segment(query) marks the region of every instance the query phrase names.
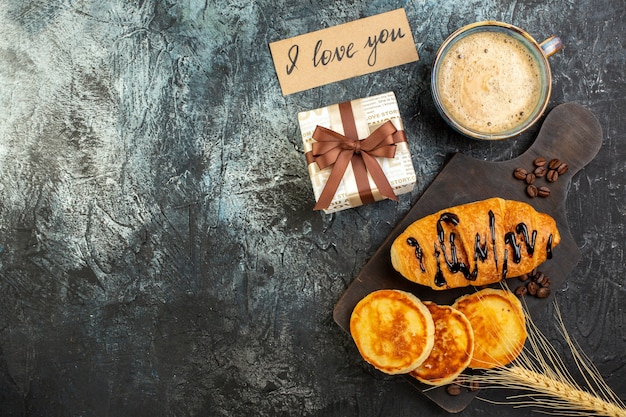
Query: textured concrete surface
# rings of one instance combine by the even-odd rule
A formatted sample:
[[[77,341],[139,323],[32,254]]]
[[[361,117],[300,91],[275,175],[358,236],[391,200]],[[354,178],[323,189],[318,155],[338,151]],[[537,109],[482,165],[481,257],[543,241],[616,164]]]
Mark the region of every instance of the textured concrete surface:
[[[311,416],[446,415],[400,378],[383,376],[365,365],[349,338],[332,322],[332,308],[351,280],[440,169],[446,157],[457,151],[488,160],[506,160],[526,150],[538,128],[512,140],[495,143],[472,142],[452,132],[436,113],[429,91],[430,66],[437,47],[454,29],[477,20],[496,19],[522,26],[538,38],[560,34],[566,48],[551,59],[554,75],[553,105],[572,100],[585,105],[598,116],[606,136],[597,158],[573,180],[567,206],[569,222],[584,258],[557,297],[569,330],[620,397],[626,399],[624,282],[626,121],[625,75],[626,3],[622,1],[350,1],[186,1],[3,0],[0,11],[0,416]],[[330,216],[312,211],[313,201],[297,126],[296,112],[391,90],[397,94],[418,176],[417,188],[398,203],[382,202]],[[396,8],[405,7],[421,58],[419,62],[285,97],[281,95],[267,46],[269,42]],[[531,415],[532,411],[474,401],[460,416]],[[563,349],[552,319],[552,306],[547,306],[539,326]]]

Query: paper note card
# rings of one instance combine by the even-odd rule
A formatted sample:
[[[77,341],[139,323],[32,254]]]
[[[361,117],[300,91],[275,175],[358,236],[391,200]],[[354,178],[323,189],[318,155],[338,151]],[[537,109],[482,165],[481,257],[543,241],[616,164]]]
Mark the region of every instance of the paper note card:
[[[416,61],[418,55],[404,8],[388,12],[272,43],[269,45],[283,95],[291,94],[330,83]]]

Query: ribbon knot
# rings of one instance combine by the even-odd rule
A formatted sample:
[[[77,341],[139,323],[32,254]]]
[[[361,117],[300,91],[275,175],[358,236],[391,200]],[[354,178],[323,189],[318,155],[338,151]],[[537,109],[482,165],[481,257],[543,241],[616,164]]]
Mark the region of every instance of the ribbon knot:
[[[379,127],[366,138],[361,140],[351,135],[343,135],[321,126],[317,126],[313,134],[315,141],[312,145],[312,151],[313,159],[321,169],[333,165],[331,173],[314,209],[316,210],[325,209],[329,207],[343,177],[349,163],[352,163],[358,190],[363,204],[375,201],[369,185],[368,173],[370,174],[381,195],[397,202],[397,198],[383,171],[375,157],[394,158],[396,149],[394,134],[399,133],[391,121],[387,121]],[[355,129],[352,134],[356,136]]]

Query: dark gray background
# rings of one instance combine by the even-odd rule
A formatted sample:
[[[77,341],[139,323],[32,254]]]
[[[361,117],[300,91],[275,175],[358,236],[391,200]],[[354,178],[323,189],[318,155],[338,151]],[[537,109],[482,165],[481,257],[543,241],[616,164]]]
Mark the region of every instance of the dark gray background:
[[[363,362],[349,337],[332,320],[332,308],[350,282],[455,151],[488,160],[507,160],[527,150],[540,126],[515,139],[483,144],[453,133],[436,113],[429,91],[432,58],[439,44],[456,28],[478,20],[497,19],[523,27],[540,40],[554,33],[562,37],[565,48],[551,59],[554,76],[552,106],[573,100],[595,112],[605,132],[599,156],[572,180],[566,215],[584,257],[557,295],[568,329],[620,397],[626,398],[624,285],[626,105],[625,73],[626,5],[625,1],[351,1],[197,1],[3,0],[0,11],[0,416],[288,416],[434,416],[446,414],[400,378],[381,375]],[[296,112],[391,90],[397,95],[419,181],[412,194],[332,215],[312,211],[313,199],[297,124]],[[288,96],[281,95],[267,43],[397,8],[405,7],[420,57],[418,62]],[[474,401],[460,416],[531,415],[532,411]],[[553,321],[553,307],[547,304],[539,325],[565,354]],[[498,398],[488,390],[480,396]]]

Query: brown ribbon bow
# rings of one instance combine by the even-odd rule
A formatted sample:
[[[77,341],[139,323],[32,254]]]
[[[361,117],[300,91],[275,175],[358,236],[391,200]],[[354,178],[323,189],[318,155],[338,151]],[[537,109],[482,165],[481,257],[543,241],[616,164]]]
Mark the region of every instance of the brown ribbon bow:
[[[317,126],[313,134],[315,141],[312,146],[312,154],[321,170],[334,164],[331,173],[314,209],[318,210],[328,208],[346,171],[348,165],[351,161],[360,197],[364,204],[375,201],[369,185],[368,172],[369,172],[381,195],[393,200],[398,200],[375,156],[393,158],[396,150],[397,130],[390,120],[380,126],[365,139],[359,140],[356,135],[356,126],[346,128],[344,119],[345,136],[324,127]],[[341,111],[343,119],[346,112]],[[351,109],[348,116],[352,117]]]

